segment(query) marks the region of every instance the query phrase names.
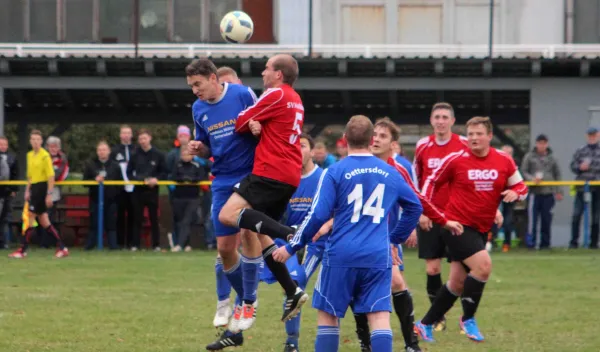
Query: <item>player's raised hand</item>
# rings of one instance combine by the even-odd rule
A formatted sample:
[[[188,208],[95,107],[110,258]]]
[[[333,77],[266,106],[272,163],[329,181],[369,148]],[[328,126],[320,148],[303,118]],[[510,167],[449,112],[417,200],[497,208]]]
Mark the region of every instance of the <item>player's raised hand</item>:
[[[417,241],[418,243],[416,230],[417,229],[413,230],[413,231],[405,242],[405,245],[410,248],[413,248],[417,246]]]
[[[504,219],[502,213],[498,210],[497,210],[494,222],[498,227],[498,228],[502,227]]]
[[[454,235],[460,235],[462,234],[464,230],[463,225],[455,221],[448,221],[444,226],[444,228],[448,230]]]
[[[193,155],[198,155],[203,147],[203,143],[200,141],[189,141],[187,146],[188,150],[189,153]]]
[[[251,132],[254,136],[258,136],[261,134],[262,128],[262,127],[259,121],[250,120],[248,124],[249,128]]]
[[[510,190],[506,190],[500,194],[503,196],[504,196],[503,201],[507,203],[510,203],[516,201],[518,198],[518,194],[514,191]]]
[[[392,244],[391,247],[391,252],[392,264],[395,266],[400,265],[403,263],[399,256],[399,253],[398,248],[396,245]]]
[[[419,224],[422,230],[426,231],[430,231],[432,227],[432,221],[426,216],[425,215],[421,215],[419,219]]]
[[[275,261],[283,263],[285,263],[291,256],[288,252],[285,247],[280,247],[272,253],[272,257],[273,257]]]

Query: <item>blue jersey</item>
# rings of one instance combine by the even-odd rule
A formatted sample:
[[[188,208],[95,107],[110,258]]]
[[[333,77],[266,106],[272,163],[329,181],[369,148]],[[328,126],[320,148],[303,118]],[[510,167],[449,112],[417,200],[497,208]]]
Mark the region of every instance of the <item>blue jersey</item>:
[[[354,154],[333,165],[322,174],[311,210],[292,241],[285,247],[291,254],[301,248],[299,244],[308,242],[325,222],[334,217],[333,233],[328,237],[322,265],[333,267],[373,268],[391,268],[390,251],[390,239],[395,243],[400,242],[399,236],[408,236],[416,227],[422,208],[418,197],[398,172],[385,162],[369,154]],[[403,207],[403,213],[391,235],[388,225],[388,217],[391,210],[399,206]]]
[[[413,166],[411,162],[403,156],[399,155],[400,154],[395,154],[394,156],[394,160],[399,164],[404,167],[409,174],[411,179],[416,186],[415,180]]]
[[[251,88],[242,85],[223,83],[224,89],[221,98],[214,102],[203,101],[198,99],[192,106],[192,111],[195,128],[195,140],[200,141],[210,148],[214,161],[211,171],[216,178],[214,182],[219,183],[219,178],[225,178],[229,176],[238,182],[240,177],[250,173],[253,166],[255,149],[258,141],[252,134],[235,134],[235,124],[239,113],[255,103],[257,99]]]

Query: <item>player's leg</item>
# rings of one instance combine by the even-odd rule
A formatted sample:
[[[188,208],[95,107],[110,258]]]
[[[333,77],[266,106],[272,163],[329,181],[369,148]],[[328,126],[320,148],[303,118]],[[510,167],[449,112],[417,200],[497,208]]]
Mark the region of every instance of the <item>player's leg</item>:
[[[257,238],[257,235],[246,229],[241,229],[242,257],[243,283],[244,287],[243,306],[242,316],[239,327],[242,330],[247,330],[252,326],[256,318],[256,311],[258,307],[257,297],[257,293],[259,282],[260,266],[263,261],[261,250],[261,245]]]
[[[21,244],[20,248],[8,255],[9,258],[21,259],[26,257],[29,244],[32,235],[36,228],[32,225],[36,219],[37,215],[29,210],[28,212],[29,226],[21,236]]]
[[[484,288],[492,269],[492,263],[488,252],[484,250],[478,252],[464,260],[463,263],[471,269],[464,282],[464,289],[462,295],[462,299],[464,310],[464,314],[460,322],[461,328],[470,339],[474,341],[483,341],[484,338],[480,332],[475,319],[475,315],[483,294]]]
[[[299,348],[299,341],[301,318],[301,313],[298,313],[298,315],[290,319],[285,322],[285,328],[287,336],[284,348],[284,352],[298,352]],[[286,261],[286,265],[290,274],[299,287],[304,290],[307,284],[307,277],[303,267],[299,262],[299,256],[295,255]],[[285,241],[279,239],[275,242],[279,245],[285,245]],[[286,301],[284,298],[283,309],[285,312]]]
[[[315,341],[315,352],[321,352],[338,351],[339,345],[339,318],[343,318],[348,307],[352,301],[355,287],[357,280],[357,269],[351,268],[335,268],[322,266],[315,284],[312,306],[318,310],[318,326],[317,335]],[[388,285],[388,296],[389,294],[389,283]]]
[[[213,325],[216,327],[226,326],[228,323],[233,311],[230,304],[231,284],[227,278],[224,271],[222,258],[217,254],[215,266],[216,290],[218,300],[217,303],[217,309],[213,321]]]
[[[315,341],[315,352],[337,352],[339,348],[339,322],[336,316],[320,310],[318,312],[318,326],[317,335]]]
[[[399,320],[405,344],[405,349],[412,352],[421,351],[418,345],[418,339],[416,334],[414,331],[414,307],[412,297],[409,291],[404,278],[398,266],[394,266],[392,269],[392,299],[394,310]]]
[[[45,213],[38,215],[38,221],[40,225],[44,228],[47,233],[53,236],[56,240],[57,245],[57,249],[54,257],[60,258],[68,256],[68,251],[65,246],[60,234],[56,229],[51,223],[47,212],[43,212]]]
[[[426,284],[426,288],[429,299],[432,305],[437,294],[442,287],[441,268],[442,263],[441,259],[445,256],[445,245],[441,237],[441,229],[437,224],[433,224],[433,226],[428,232],[420,229],[417,232],[419,244],[418,249],[419,258],[424,259],[426,266],[426,273],[427,277]],[[439,322],[436,322],[436,331],[444,330],[446,327],[445,317],[442,317]]]
[[[371,339],[369,323],[366,313],[353,313],[354,317],[356,326],[356,333],[359,340],[360,345],[361,349],[361,352],[371,352]],[[353,307],[350,308],[354,309]]]

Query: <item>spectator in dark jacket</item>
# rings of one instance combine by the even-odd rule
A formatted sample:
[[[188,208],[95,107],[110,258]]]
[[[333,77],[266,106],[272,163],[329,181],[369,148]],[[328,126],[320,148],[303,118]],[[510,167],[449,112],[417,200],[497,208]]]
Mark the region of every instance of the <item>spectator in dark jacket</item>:
[[[11,236],[12,230],[10,224],[12,212],[12,201],[18,190],[18,186],[0,186],[0,201],[3,205],[2,209],[0,212],[0,249],[8,248],[8,244]],[[0,157],[6,161],[9,169],[9,180],[19,180],[19,172],[17,159],[14,154],[8,151],[9,147],[8,141],[6,137],[0,135]]]
[[[600,158],[599,131],[594,126],[587,129],[587,144],[577,149],[570,164],[572,172],[576,174],[576,180],[583,180],[587,181],[600,180]],[[592,222],[591,231],[591,248],[598,248],[598,237],[600,226],[600,187],[591,187],[591,218]],[[578,187],[574,207],[572,222],[572,236],[569,248],[578,248],[578,241],[580,233],[580,221],[583,214],[584,206],[584,193],[582,187]]]
[[[134,221],[133,194],[134,186],[128,185],[122,187],[118,193],[117,198],[117,240],[119,245],[124,248],[131,245],[133,233]],[[135,151],[135,147],[132,143],[132,139],[133,135],[131,126],[123,125],[120,128],[120,143],[112,148],[111,155],[111,159],[117,162],[120,168],[123,180],[127,180],[127,167],[130,160]]]
[[[173,181],[181,183],[190,183],[190,186],[182,185],[177,185],[173,192],[173,210],[175,217],[175,229],[178,234],[178,244],[171,250],[177,252],[181,251],[183,247],[185,247],[200,204],[200,185],[194,184],[207,178],[204,168],[197,162],[193,160],[193,156],[189,154],[186,148],[182,148],[180,158],[171,177]]]
[[[104,204],[103,211],[103,219],[99,219],[98,208],[98,186],[89,186],[89,195],[90,227],[86,243],[85,250],[92,250],[97,244],[97,237],[98,221],[103,221],[103,227],[106,233],[109,248],[113,250],[118,249],[116,229],[117,217],[117,206],[116,199],[120,190],[120,186],[104,186],[104,195],[103,200]],[[110,158],[110,150],[109,145],[104,141],[100,141],[97,146],[97,157],[91,159],[86,165],[83,176],[84,180],[94,180],[98,182],[103,182],[106,180],[122,180],[122,176],[120,168],[117,162]]]
[[[146,185],[142,186],[135,186],[134,195],[134,224],[133,241],[131,250],[136,252],[140,244],[140,239],[141,229],[144,218],[144,209],[148,207],[148,214],[151,226],[152,240],[152,246],[155,251],[160,251],[160,237],[158,217],[159,188],[157,182],[160,180],[166,180],[168,173],[164,154],[151,145],[152,136],[148,130],[143,129],[138,132],[138,139],[139,147],[133,155],[128,165],[127,171],[127,175],[130,180],[144,181]]]
[[[530,187],[528,203],[529,215],[529,226],[526,240],[528,248],[535,248],[537,240],[537,223],[539,218],[541,222],[540,241],[540,249],[550,249],[551,238],[552,212],[555,204],[555,200],[562,201],[563,195],[560,187],[548,186]],[[534,149],[525,155],[521,167],[521,172],[525,180],[534,182],[538,184],[543,181],[557,181],[561,180],[561,175],[558,163],[548,145],[548,139],[544,134],[537,136]]]

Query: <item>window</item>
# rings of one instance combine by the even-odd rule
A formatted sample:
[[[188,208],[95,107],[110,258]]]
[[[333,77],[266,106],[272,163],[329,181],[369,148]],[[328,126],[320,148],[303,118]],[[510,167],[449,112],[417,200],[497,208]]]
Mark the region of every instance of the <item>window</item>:
[[[386,20],[384,6],[342,6],[342,44],[383,44],[386,40]]]
[[[443,12],[441,6],[400,6],[398,9],[398,39],[400,44],[439,44],[442,42]]]
[[[22,1],[8,0],[0,0],[0,7],[3,11],[0,11],[0,42],[22,42],[24,38],[24,7]]]
[[[140,16],[139,23],[139,42],[168,42],[167,33],[167,1],[163,0],[140,0],[140,8],[139,12]]]
[[[64,4],[65,8],[65,30],[66,35],[65,38],[66,42],[92,42],[94,37],[93,34],[94,10],[94,0],[67,0]]]
[[[238,0],[210,0],[209,23],[209,35],[208,35],[210,42],[223,42],[220,32],[220,22],[223,16],[229,12],[240,9]]]
[[[171,40],[175,42],[192,43],[202,41],[202,28],[201,24],[202,20],[202,5],[200,0],[174,0],[173,17],[173,34]]]
[[[113,43],[128,43],[132,42],[132,22],[133,0],[100,0],[100,39],[102,42]]]
[[[30,0],[30,41],[35,42],[56,42],[58,38],[57,37],[57,0]]]

